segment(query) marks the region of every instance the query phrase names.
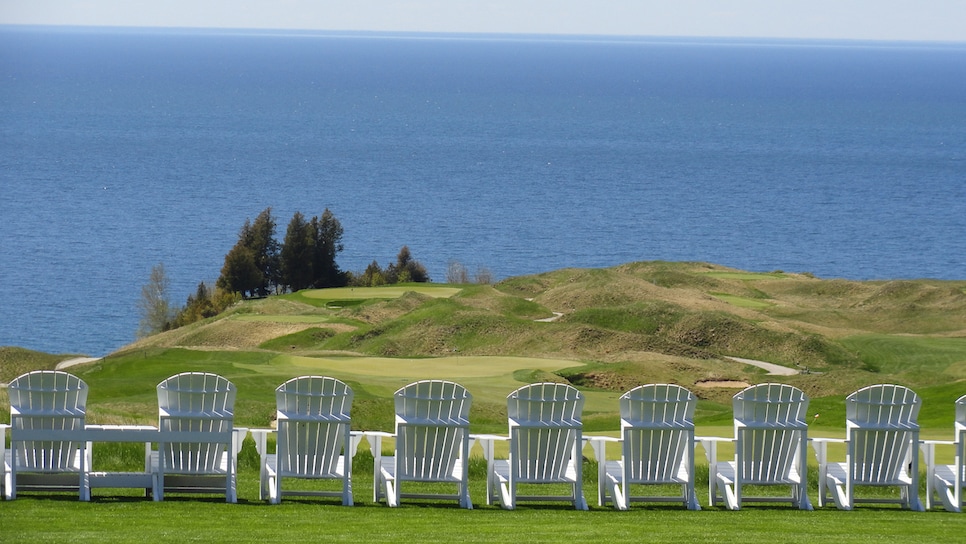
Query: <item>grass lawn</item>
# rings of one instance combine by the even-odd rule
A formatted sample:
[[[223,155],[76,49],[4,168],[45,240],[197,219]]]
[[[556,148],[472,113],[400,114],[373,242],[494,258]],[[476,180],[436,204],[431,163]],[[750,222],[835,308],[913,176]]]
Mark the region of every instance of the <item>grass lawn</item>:
[[[850,513],[827,508],[811,512],[798,511],[783,505],[749,506],[736,513],[706,506],[707,486],[697,488],[704,510],[692,513],[676,505],[635,505],[627,513],[596,505],[596,483],[588,480],[584,490],[592,509],[588,512],[573,511],[565,504],[520,504],[515,512],[484,504],[484,479],[478,475],[470,482],[475,508],[472,512],[457,508],[455,503],[405,499],[398,510],[371,503],[371,474],[357,473],[354,478],[355,507],[344,507],[330,499],[286,499],[278,506],[257,501],[257,470],[248,466],[239,476],[239,504],[225,504],[222,499],[203,496],[168,495],[162,504],[120,491],[96,490],[92,503],[79,503],[73,495],[22,495],[14,502],[0,502],[0,541],[7,542],[205,542],[309,542],[321,540],[383,542],[463,541],[468,542],[548,542],[582,540],[725,543],[770,542],[891,542],[922,543],[951,542],[966,533],[966,516],[937,510],[924,513],[900,511],[893,507],[860,507]]]

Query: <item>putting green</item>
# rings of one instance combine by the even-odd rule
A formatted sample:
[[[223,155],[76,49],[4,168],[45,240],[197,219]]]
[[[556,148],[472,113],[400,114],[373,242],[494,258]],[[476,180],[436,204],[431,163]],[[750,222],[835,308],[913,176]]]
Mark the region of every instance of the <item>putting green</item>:
[[[424,285],[393,285],[380,287],[348,287],[308,290],[300,292],[301,296],[312,299],[321,300],[355,300],[378,299],[390,299],[400,297],[407,292],[414,292],[436,298],[449,298],[460,292],[460,288]]]
[[[331,316],[311,315],[240,315],[231,317],[232,320],[247,322],[263,322],[286,323],[324,323],[332,321]]]
[[[284,375],[329,375],[344,381],[365,384],[365,389],[375,396],[391,396],[394,391],[407,384],[418,380],[439,379],[457,382],[467,388],[477,401],[503,404],[509,393],[525,384],[514,377],[514,373],[528,370],[553,372],[583,364],[573,360],[518,357],[472,356],[452,356],[436,358],[331,357],[313,357],[289,355],[280,355],[271,359],[269,372]],[[585,410],[591,412],[612,412],[616,410],[619,393],[604,391],[585,391]],[[258,373],[266,373],[266,366],[258,364],[235,364]]]
[[[710,293],[712,296],[735,306],[754,309],[761,309],[770,307],[775,305],[773,303],[759,299],[755,299],[722,293]]]

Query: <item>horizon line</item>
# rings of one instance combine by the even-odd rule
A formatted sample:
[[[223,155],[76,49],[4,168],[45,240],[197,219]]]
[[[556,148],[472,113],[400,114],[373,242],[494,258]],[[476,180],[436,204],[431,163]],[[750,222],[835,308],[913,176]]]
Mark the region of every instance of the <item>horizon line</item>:
[[[390,30],[321,29],[303,28],[192,26],[155,26],[15,23],[0,23],[0,30],[40,30],[63,31],[134,33],[188,33],[251,36],[350,38],[372,38],[462,40],[479,41],[550,41],[628,43],[658,43],[742,45],[756,44],[762,45],[865,46],[966,46],[966,41],[893,39],[802,37],[710,35],[636,35],[612,34],[489,32]]]

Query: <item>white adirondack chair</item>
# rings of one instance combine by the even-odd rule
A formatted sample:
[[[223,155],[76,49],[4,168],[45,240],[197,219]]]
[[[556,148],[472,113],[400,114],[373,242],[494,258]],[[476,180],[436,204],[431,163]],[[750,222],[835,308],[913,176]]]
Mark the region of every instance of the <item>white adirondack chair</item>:
[[[86,484],[86,468],[90,463],[90,454],[85,441],[76,439],[76,432],[84,430],[88,389],[87,384],[75,376],[61,371],[35,371],[21,375],[8,385],[11,421],[11,448],[5,469],[5,491],[7,499],[15,499],[18,490],[35,491],[77,491],[81,500],[89,500],[89,488]]]
[[[469,416],[472,397],[463,386],[452,382],[439,380],[427,380],[409,384],[395,392],[395,434],[371,432],[366,433],[374,459],[374,503],[385,498],[389,506],[396,507],[402,498],[456,499],[461,507],[471,509],[472,505],[468,490]],[[402,482],[444,482],[457,484],[457,494],[402,493]],[[385,437],[395,438],[394,456],[382,456],[381,439]]]
[[[788,502],[802,510],[812,510],[807,494],[806,468],[807,424],[805,419],[809,398],[799,389],[786,384],[765,383],[749,387],[736,394],[733,398],[735,436],[733,440],[735,453],[733,461],[717,462],[714,439],[702,439],[709,462],[709,500],[713,507],[721,497],[730,510],[739,510],[744,502]],[[743,488],[747,485],[776,486],[789,486],[789,496],[748,496]]]
[[[334,377],[302,376],[287,381],[276,389],[277,419],[277,442],[275,454],[269,454],[261,446],[261,499],[267,494],[270,502],[277,505],[284,496],[312,496],[341,497],[343,505],[353,505],[351,481],[352,461],[360,438],[350,433],[353,392],[349,386]],[[342,491],[282,490],[283,478],[314,479],[333,479],[342,481]]]
[[[846,400],[847,435],[845,463],[827,462],[826,446],[830,439],[814,439],[813,444],[819,464],[819,506],[824,506],[829,488],[833,491],[832,496],[838,509],[849,510],[857,503],[898,503],[905,508],[922,512],[923,508],[918,496],[919,428],[917,421],[921,400],[912,390],[902,386],[887,384],[879,384],[863,388],[849,395]],[[856,498],[853,491],[856,486],[892,486],[900,488],[900,499],[876,498]]]
[[[620,397],[621,437],[589,437],[598,463],[598,504],[602,506],[610,501],[617,510],[627,510],[630,502],[659,502],[680,501],[690,510],[700,510],[694,488],[694,428],[693,417],[697,400],[691,391],[677,385],[661,384],[649,384],[634,388]],[[680,485],[681,495],[675,496],[632,495],[631,485],[663,485],[667,484]],[[605,449],[608,442],[618,442],[621,446],[621,461],[606,461]]]
[[[956,401],[955,440],[951,442],[931,441],[925,441],[923,448],[927,465],[927,488],[926,509],[931,509],[934,496],[938,496],[945,509],[951,512],[962,512],[964,504],[963,489],[966,485],[966,394]],[[955,460],[953,465],[942,464],[938,465],[935,462],[935,444],[943,444],[955,446]]]
[[[224,377],[209,373],[187,372],[170,377],[157,386],[159,410],[159,427],[162,438],[166,432],[181,433],[182,442],[159,442],[159,452],[152,457],[152,469],[157,475],[157,500],[162,500],[165,491],[225,494],[227,502],[236,503],[236,461],[246,430],[233,428],[233,409],[236,393],[236,387]]]
[[[488,503],[498,496],[503,508],[514,509],[518,501],[566,501],[572,503],[577,510],[588,509],[582,490],[582,413],[584,397],[578,390],[567,384],[539,383],[522,387],[509,394],[507,402],[509,433],[509,458],[505,460],[489,460],[487,486]],[[543,495],[527,496],[518,495],[519,484],[567,484],[572,492],[564,496]]]

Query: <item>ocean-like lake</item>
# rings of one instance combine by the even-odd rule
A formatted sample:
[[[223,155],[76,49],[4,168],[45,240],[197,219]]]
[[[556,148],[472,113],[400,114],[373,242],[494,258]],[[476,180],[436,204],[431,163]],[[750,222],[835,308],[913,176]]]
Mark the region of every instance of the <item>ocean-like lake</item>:
[[[374,260],[389,265],[403,245],[441,282],[450,261],[490,269],[497,279],[570,267],[606,267],[639,260],[706,261],[754,271],[810,272],[822,278],[877,279],[916,278],[966,279],[966,44],[924,44],[530,37],[92,30],[0,27],[0,343],[52,352],[103,355],[133,340],[139,319],[137,303],[152,266],[164,262],[174,303],[182,303],[201,281],[214,282],[243,222],[271,206],[281,239],[294,211],[317,216],[329,207],[345,228],[341,268],[359,272]]]

